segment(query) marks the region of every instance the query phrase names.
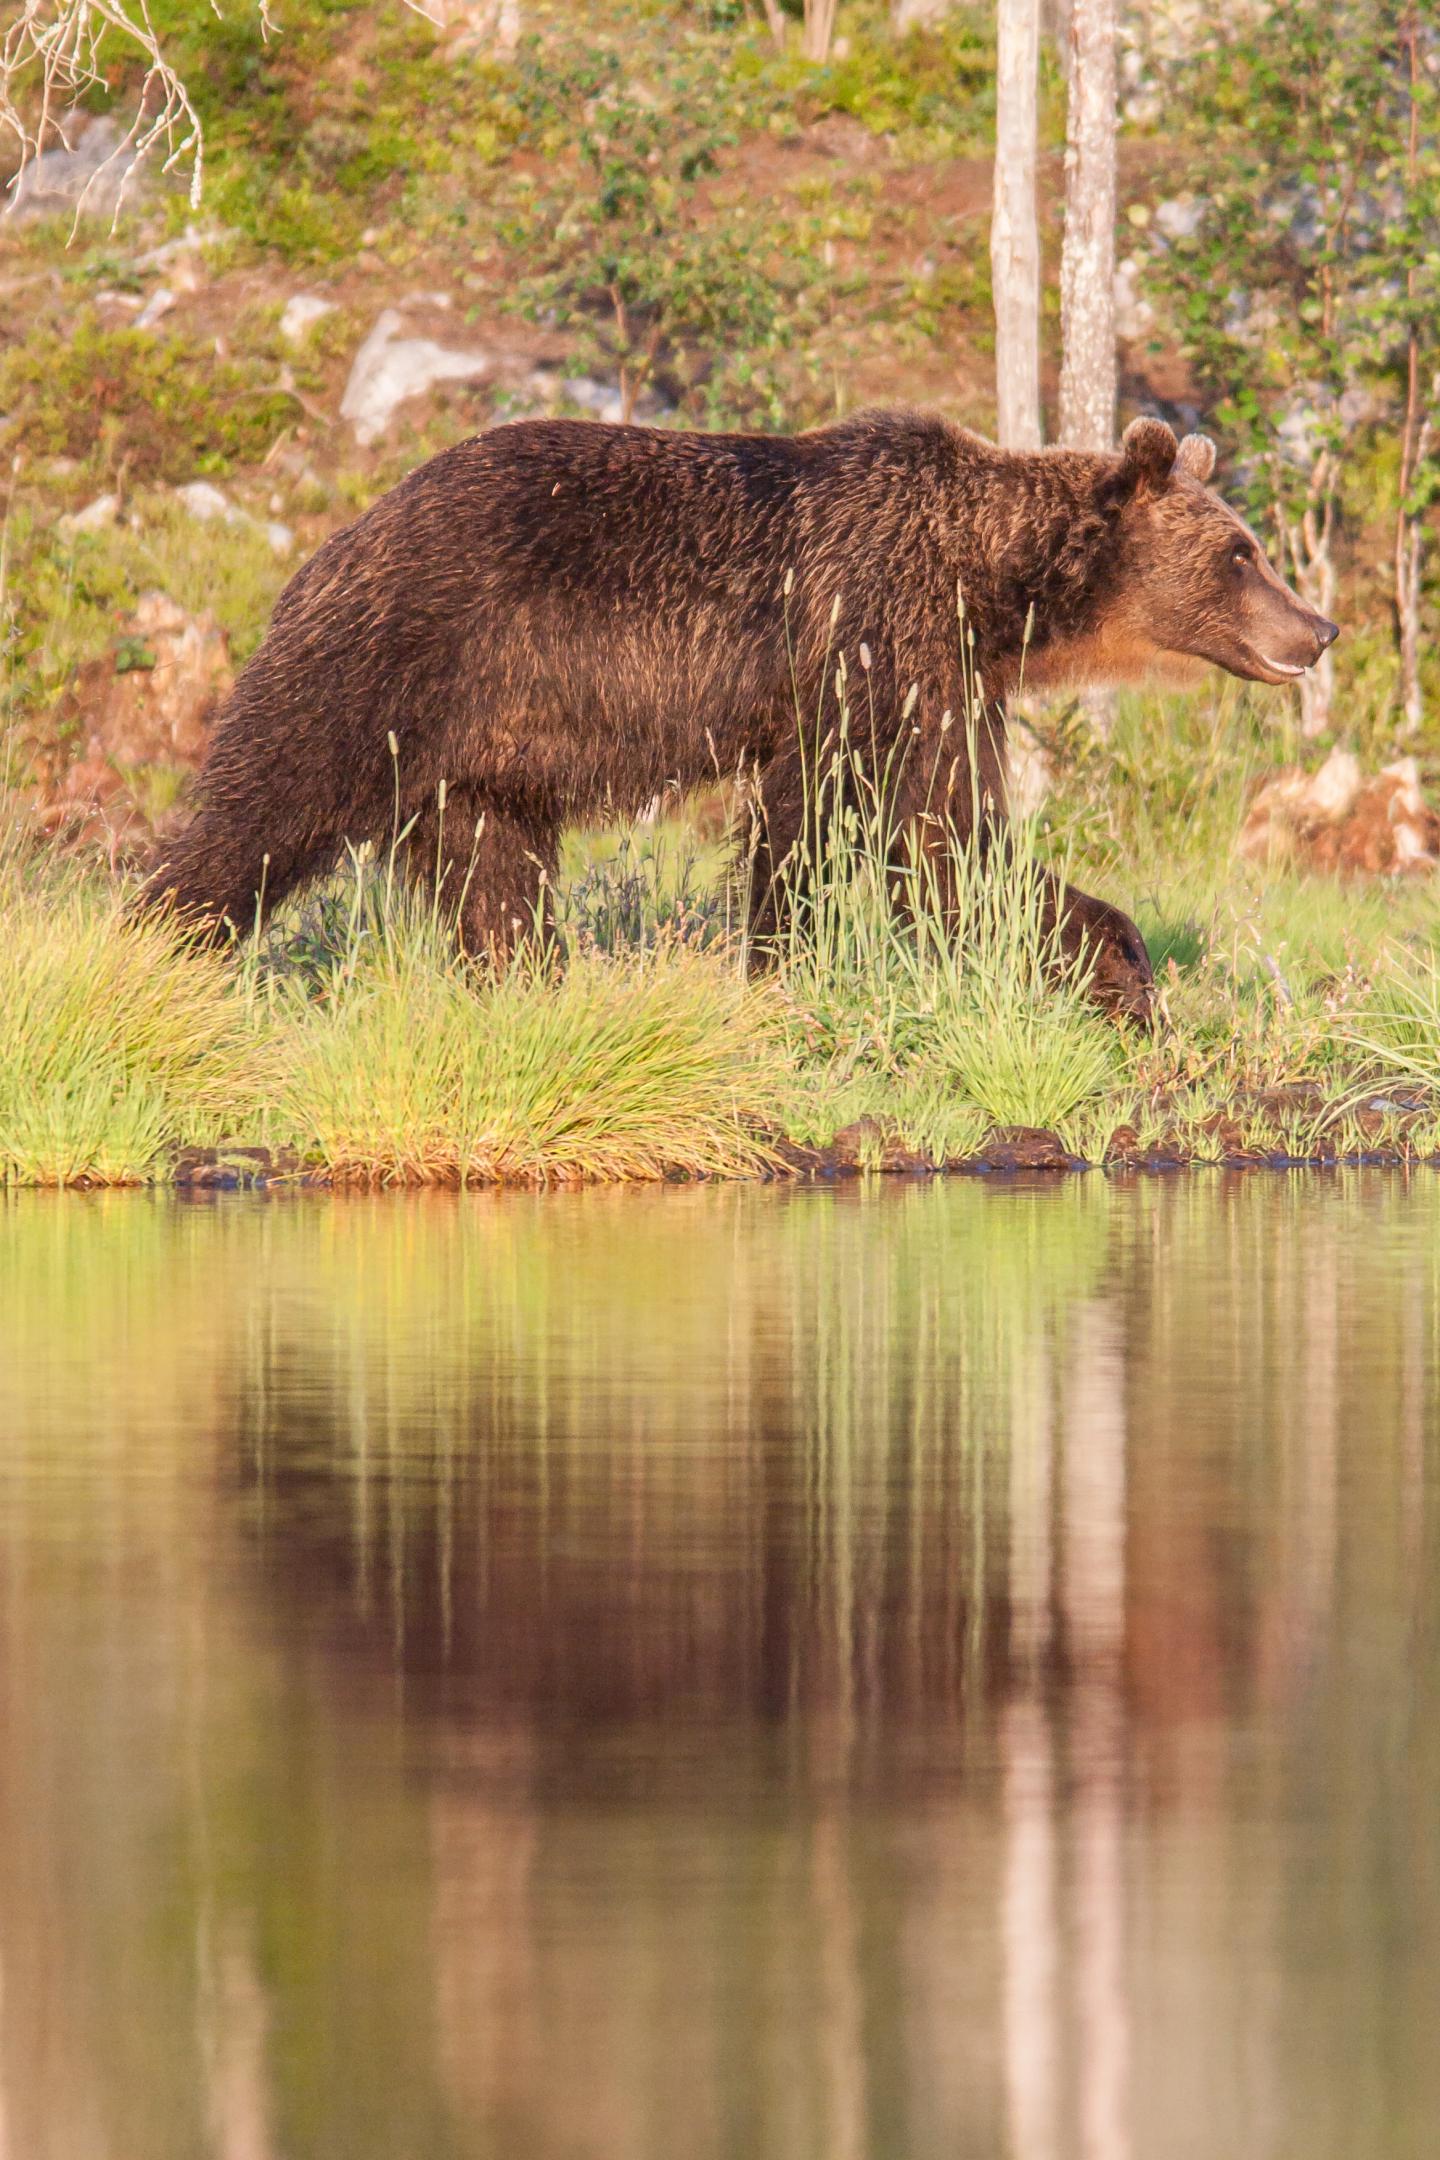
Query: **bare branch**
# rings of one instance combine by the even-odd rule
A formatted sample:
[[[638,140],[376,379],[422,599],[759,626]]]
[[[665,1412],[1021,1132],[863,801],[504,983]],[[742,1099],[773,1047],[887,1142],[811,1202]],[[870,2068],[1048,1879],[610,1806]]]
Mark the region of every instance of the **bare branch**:
[[[77,221],[107,170],[119,164],[123,170],[113,213],[117,223],[127,190],[146,159],[159,152],[164,172],[189,165],[189,204],[198,209],[204,184],[204,130],[188,86],[164,52],[147,0],[19,0],[19,10],[0,36],[0,152],[8,144],[19,160],[5,187],[10,211],[22,200],[26,172],[51,146],[70,147],[67,124],[80,97],[104,83],[105,48],[118,44],[143,61],[145,70],[133,117],[112,152],[90,176],[76,206]],[[403,0],[408,8],[439,27],[447,19],[443,8],[428,0]],[[270,13],[271,0],[243,0],[255,13],[266,41],[278,28]],[[219,0],[207,0],[213,15],[220,18]]]
[[[185,84],[163,52],[147,0],[22,0],[20,12],[0,39],[0,142],[10,138],[18,150],[18,164],[6,187],[12,208],[21,198],[26,170],[53,142],[68,147],[66,123],[80,95],[104,82],[103,60],[107,44],[117,40],[144,60],[145,71],[134,115],[116,147],[90,177],[76,206],[77,219],[105,172],[119,163],[123,171],[115,202],[116,220],[134,176],[148,157],[159,151],[165,172],[189,161],[191,207],[198,207],[204,178],[203,127]],[[268,0],[254,0],[265,35],[272,29]]]

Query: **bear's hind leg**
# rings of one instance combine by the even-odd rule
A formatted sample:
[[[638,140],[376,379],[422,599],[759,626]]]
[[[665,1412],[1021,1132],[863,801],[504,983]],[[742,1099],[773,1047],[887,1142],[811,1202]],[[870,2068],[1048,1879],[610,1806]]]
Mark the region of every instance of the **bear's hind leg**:
[[[202,937],[244,936],[256,929],[289,892],[309,878],[327,871],[338,857],[342,843],[338,837],[323,841],[277,828],[270,836],[249,832],[243,823],[218,807],[202,803],[189,824],[169,842],[138,896],[138,907],[169,906]]]
[[[559,821],[537,809],[501,805],[481,791],[462,784],[446,788],[443,807],[438,797],[419,815],[406,845],[409,873],[437,899],[441,912],[457,923],[461,945],[469,955],[504,962],[522,942],[537,936],[544,943],[554,936],[553,890],[558,861]]]

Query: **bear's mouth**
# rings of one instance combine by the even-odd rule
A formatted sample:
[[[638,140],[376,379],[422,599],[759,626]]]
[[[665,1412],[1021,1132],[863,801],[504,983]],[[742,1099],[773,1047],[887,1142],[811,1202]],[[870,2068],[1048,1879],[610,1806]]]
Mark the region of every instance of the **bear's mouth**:
[[[1289,679],[1303,674],[1306,670],[1306,664],[1295,664],[1274,660],[1260,653],[1257,657],[1261,666],[1270,673],[1283,679]]]
[[[1255,647],[1245,645],[1242,649],[1245,666],[1242,671],[1231,667],[1231,672],[1244,672],[1252,678],[1274,684],[1284,684],[1303,675],[1312,662],[1294,663],[1269,656]]]

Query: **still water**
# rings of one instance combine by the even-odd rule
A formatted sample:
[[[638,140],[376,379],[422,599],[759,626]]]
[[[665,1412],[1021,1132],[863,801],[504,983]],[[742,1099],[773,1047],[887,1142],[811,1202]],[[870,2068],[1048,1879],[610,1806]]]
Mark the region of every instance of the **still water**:
[[[34,1196],[0,1200],[0,2154],[6,2160],[978,2160],[1404,2160],[1440,2151],[1440,1178],[1369,1175],[725,1191],[369,1200]]]

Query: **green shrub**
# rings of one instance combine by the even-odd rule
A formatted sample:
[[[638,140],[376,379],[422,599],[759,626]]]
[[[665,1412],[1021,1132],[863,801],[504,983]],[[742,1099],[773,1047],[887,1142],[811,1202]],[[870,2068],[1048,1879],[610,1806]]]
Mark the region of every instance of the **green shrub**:
[[[72,457],[107,475],[123,469],[131,480],[183,481],[201,473],[223,473],[234,460],[259,460],[296,411],[293,400],[275,388],[259,365],[218,360],[208,346],[131,328],[108,329],[88,310],[63,330],[45,330],[0,354],[0,409],[12,415],[11,439],[34,455]]]

